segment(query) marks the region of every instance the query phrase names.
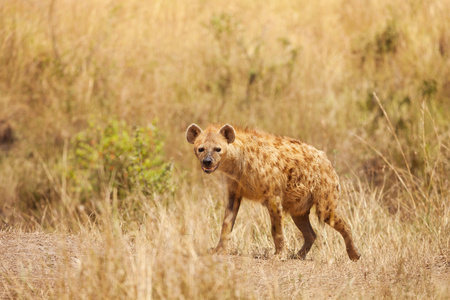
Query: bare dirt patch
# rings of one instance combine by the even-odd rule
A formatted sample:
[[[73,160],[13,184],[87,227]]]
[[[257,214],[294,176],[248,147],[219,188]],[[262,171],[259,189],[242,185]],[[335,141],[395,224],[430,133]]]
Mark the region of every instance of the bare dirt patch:
[[[381,295],[388,298],[403,298],[418,297],[430,294],[443,299],[448,295],[448,287],[450,283],[450,269],[448,256],[437,257],[421,263],[414,262],[417,269],[410,268],[409,262],[402,262],[389,268],[377,266],[377,261],[369,257],[362,257],[361,261],[354,263],[342,256],[329,261],[307,260],[291,260],[283,261],[231,255],[206,256],[196,257],[197,264],[210,265],[206,268],[210,272],[226,269],[235,278],[237,287],[236,298],[250,298],[254,297],[274,299],[328,299],[373,298]],[[48,234],[44,233],[0,232],[0,285],[2,298],[14,298],[19,295],[27,295],[53,298],[65,289],[64,285],[70,284],[68,273],[80,272],[84,253],[88,253],[92,249],[98,249],[93,242],[68,235]],[[159,284],[156,276],[153,280],[153,288]]]
[[[6,297],[13,296],[17,293],[17,287],[24,285],[40,294],[39,289],[43,286],[51,286],[60,278],[62,270],[68,266],[74,266],[80,254],[80,243],[74,236],[66,236],[55,234],[47,234],[39,232],[30,233],[10,232],[0,232],[0,285],[1,289],[0,296]]]

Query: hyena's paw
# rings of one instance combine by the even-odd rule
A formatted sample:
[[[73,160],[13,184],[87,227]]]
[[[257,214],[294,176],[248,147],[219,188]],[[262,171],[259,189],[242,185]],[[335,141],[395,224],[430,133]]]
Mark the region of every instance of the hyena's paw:
[[[279,252],[274,254],[272,257],[273,260],[284,261],[286,261],[288,259],[288,255],[286,251],[282,251],[284,252]]]
[[[353,261],[358,261],[360,259],[361,255],[361,254],[357,249],[347,250],[349,258]]]
[[[305,260],[306,260],[306,254],[308,254],[304,251],[300,251],[298,252],[291,257],[292,259]]]

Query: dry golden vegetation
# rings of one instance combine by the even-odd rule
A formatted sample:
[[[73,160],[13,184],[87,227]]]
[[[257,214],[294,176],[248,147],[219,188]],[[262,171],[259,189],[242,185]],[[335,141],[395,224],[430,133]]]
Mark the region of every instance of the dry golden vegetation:
[[[0,298],[178,299],[271,298],[392,299],[448,299],[450,295],[450,17],[450,1],[330,1],[250,1],[181,1],[59,0],[43,1],[3,0],[0,7]],[[225,196],[220,178],[202,173],[183,132],[191,122],[204,126],[211,122],[255,126],[270,132],[295,137],[325,151],[340,175],[343,190],[340,208],[349,221],[362,257],[356,264],[347,258],[341,235],[312,219],[318,238],[307,259],[282,262],[270,259],[274,251],[267,212],[259,205],[244,201],[236,222],[229,255],[208,255],[208,250],[218,241]],[[287,247],[293,254],[300,249],[303,239],[290,218],[286,218]]]

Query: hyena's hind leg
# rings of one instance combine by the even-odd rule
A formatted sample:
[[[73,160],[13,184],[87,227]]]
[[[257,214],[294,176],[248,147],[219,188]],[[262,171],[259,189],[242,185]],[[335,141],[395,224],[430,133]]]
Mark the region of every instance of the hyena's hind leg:
[[[301,216],[292,216],[293,221],[301,232],[304,238],[304,243],[301,249],[297,254],[299,258],[304,260],[307,254],[310,250],[317,236],[312,227],[310,221],[309,216],[309,212]]]
[[[343,237],[346,245],[346,249],[349,257],[352,261],[358,261],[361,255],[354,243],[351,231],[347,223],[335,212],[327,212],[324,216],[324,222],[326,223],[339,232]]]

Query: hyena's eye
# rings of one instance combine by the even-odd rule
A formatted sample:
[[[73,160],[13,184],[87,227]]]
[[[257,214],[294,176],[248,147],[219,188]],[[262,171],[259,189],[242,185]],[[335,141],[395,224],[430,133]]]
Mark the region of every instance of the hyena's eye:
[[[217,147],[213,149],[217,152],[221,152],[221,148]]]
[[[202,146],[201,148],[198,148],[198,152],[203,152],[205,150]]]

